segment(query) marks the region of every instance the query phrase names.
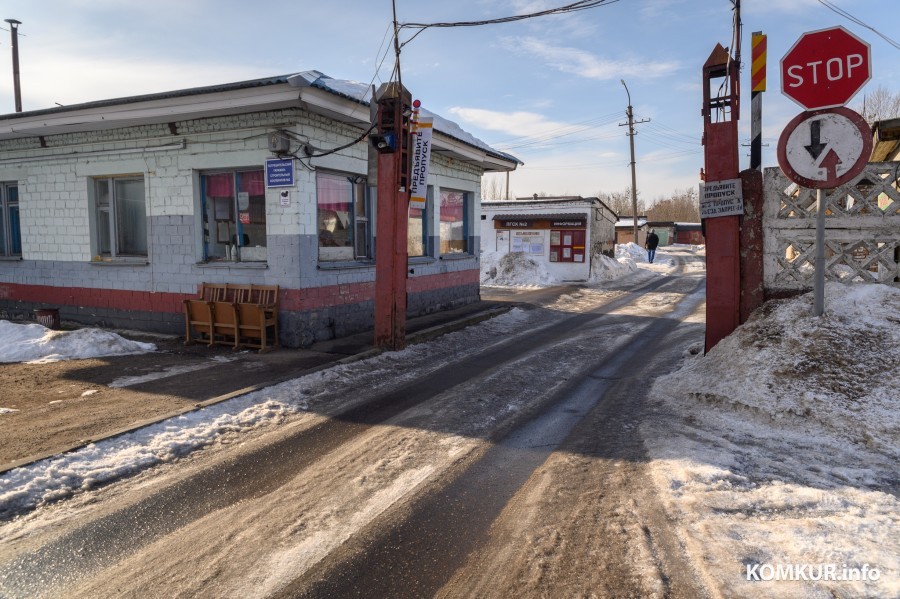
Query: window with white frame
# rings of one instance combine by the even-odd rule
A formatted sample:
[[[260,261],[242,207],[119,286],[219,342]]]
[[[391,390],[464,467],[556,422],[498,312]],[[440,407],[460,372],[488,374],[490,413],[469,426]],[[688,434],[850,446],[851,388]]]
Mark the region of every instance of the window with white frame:
[[[441,189],[440,194],[440,254],[465,253],[469,251],[467,240],[469,223],[468,222],[468,209],[469,194],[465,192],[446,189]]]
[[[148,250],[147,217],[144,180],[142,176],[115,177],[97,178],[93,179],[96,217],[96,235],[95,240],[97,252],[100,256],[111,258],[124,257],[147,257]]]
[[[317,198],[317,228],[319,255],[319,261],[347,261],[368,259],[372,257],[371,245],[370,208],[369,192],[363,176],[317,171],[316,176]]]
[[[18,184],[10,181],[9,183],[0,183],[0,256],[8,257],[21,256],[21,237],[19,213]]]
[[[202,202],[204,241],[204,259],[209,262],[225,261],[242,262],[265,262],[267,258],[266,206],[264,169],[253,169],[210,172],[201,175]]]

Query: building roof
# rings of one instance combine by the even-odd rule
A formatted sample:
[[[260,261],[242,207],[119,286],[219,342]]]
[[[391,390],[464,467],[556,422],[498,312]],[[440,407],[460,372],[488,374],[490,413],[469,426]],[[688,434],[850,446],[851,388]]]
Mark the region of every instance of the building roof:
[[[491,220],[521,220],[525,219],[530,220],[555,220],[570,219],[574,217],[579,218],[587,218],[587,213],[530,213],[526,214],[518,213],[512,213],[510,214],[498,214],[493,216]]]
[[[177,121],[267,110],[300,107],[341,121],[363,126],[370,122],[369,109],[372,88],[358,82],[333,79],[316,70],[231,83],[97,101],[24,112],[0,115],[0,140],[53,135]],[[434,117],[435,140],[434,151],[448,153],[459,159],[480,163],[487,170],[509,171],[524,163],[512,155],[496,150],[464,130],[456,123],[423,109],[421,114]]]
[[[616,227],[634,227],[634,217],[620,217],[618,221],[615,224]],[[638,227],[642,227],[646,226],[648,222],[646,217],[638,217],[637,221]]]
[[[873,146],[871,160],[873,162],[893,161],[900,160],[900,118],[895,118],[876,122],[873,126]]]
[[[599,205],[606,208],[610,213],[616,214],[604,201],[597,197],[567,196],[545,197],[531,196],[533,197],[518,198],[514,200],[482,201],[482,207],[497,208],[508,207],[512,209],[523,207],[531,207],[539,209],[542,206],[546,206],[566,204],[581,205]]]

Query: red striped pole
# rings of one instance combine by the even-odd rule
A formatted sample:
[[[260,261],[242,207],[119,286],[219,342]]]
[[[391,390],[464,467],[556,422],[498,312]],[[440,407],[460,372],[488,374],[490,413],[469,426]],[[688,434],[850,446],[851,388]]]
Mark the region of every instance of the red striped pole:
[[[762,92],[766,91],[766,74],[767,36],[759,32],[754,32],[751,39],[752,55],[751,78],[751,154],[750,167],[757,170],[761,170],[761,153],[762,143],[761,139],[762,101]]]

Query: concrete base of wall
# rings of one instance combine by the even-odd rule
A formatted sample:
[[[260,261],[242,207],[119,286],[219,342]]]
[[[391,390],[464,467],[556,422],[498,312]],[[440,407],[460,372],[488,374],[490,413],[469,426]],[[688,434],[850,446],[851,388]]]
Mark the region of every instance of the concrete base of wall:
[[[184,317],[182,313],[164,312],[152,312],[111,308],[70,306],[10,300],[0,300],[0,319],[18,321],[35,321],[34,310],[46,308],[58,308],[61,320],[91,326],[178,335],[184,335]],[[370,330],[374,327],[374,300],[368,300],[314,309],[281,311],[279,317],[280,328],[279,333],[282,346],[289,348],[307,347],[317,342],[346,336]],[[413,317],[454,308],[478,301],[480,297],[480,289],[477,283],[409,294],[407,316]]]

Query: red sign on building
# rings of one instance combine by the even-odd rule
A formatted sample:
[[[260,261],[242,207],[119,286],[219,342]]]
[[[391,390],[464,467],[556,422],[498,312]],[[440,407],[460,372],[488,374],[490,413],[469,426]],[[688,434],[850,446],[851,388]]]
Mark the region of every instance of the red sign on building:
[[[871,78],[871,53],[869,44],[839,26],[822,30],[804,33],[781,60],[781,80],[782,92],[807,110],[813,110],[841,106],[847,103]]]

